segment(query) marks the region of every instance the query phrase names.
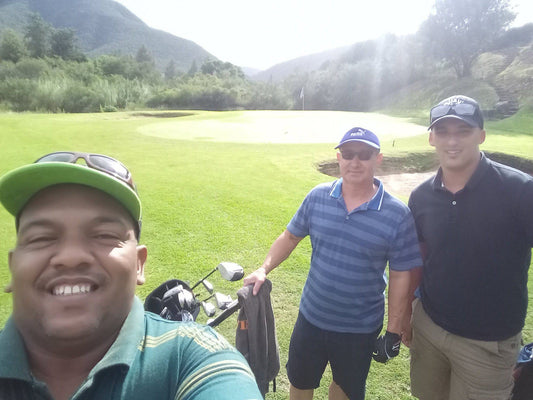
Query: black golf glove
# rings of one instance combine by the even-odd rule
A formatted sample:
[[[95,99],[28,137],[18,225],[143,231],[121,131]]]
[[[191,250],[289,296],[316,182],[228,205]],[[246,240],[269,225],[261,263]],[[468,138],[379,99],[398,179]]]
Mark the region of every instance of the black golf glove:
[[[373,355],[373,359],[378,362],[382,363],[386,363],[390,359],[397,356],[399,354],[401,342],[401,338],[400,335],[386,331],[384,335],[379,336],[376,341],[374,350]]]

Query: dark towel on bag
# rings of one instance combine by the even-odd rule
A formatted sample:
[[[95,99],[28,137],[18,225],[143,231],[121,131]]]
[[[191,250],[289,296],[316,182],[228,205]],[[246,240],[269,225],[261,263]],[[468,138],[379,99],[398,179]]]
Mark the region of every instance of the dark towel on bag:
[[[244,356],[248,362],[255,376],[259,388],[263,396],[269,391],[269,382],[274,380],[278,373],[280,368],[279,352],[276,334],[274,317],[270,298],[270,294],[272,287],[272,283],[267,279],[261,287],[257,295],[253,297],[252,290],[254,285],[249,285],[239,289],[237,293],[239,302],[241,306],[238,318],[238,324],[236,334],[236,347]]]

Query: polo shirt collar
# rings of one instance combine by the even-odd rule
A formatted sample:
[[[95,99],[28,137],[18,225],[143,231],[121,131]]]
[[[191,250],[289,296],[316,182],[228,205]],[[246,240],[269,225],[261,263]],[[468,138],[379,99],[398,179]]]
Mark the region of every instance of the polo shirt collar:
[[[478,184],[482,179],[485,174],[490,167],[490,165],[491,161],[487,158],[483,152],[480,152],[480,161],[474,173],[467,183],[466,186],[472,188],[478,185]]]
[[[483,152],[480,152],[480,160],[473,174],[470,178],[466,184],[464,189],[471,188],[475,187],[481,180],[487,170],[489,169],[491,161],[487,158]],[[434,190],[443,190],[442,175],[442,168],[439,168],[433,180],[433,186]]]
[[[144,339],[145,326],[144,319],[144,309],[142,303],[136,296],[133,300],[132,308],[122,327],[116,340],[104,356],[93,369],[90,373],[88,378],[92,377],[102,370],[109,367],[117,365],[123,365],[129,368],[133,362],[138,352],[139,347]]]
[[[139,346],[143,340],[145,327],[144,320],[144,308],[139,298],[135,297],[133,301],[132,309],[127,317],[115,342],[102,359],[92,370],[87,378],[90,380],[100,371],[111,366],[122,365],[129,367],[133,362],[137,354]],[[17,329],[11,316],[6,323],[4,328],[0,333],[0,378],[8,378],[29,381],[33,381],[30,370],[24,344],[21,336]]]
[[[374,184],[379,187],[376,192],[372,198],[367,204],[366,209],[373,210],[380,210],[383,202],[384,192],[385,194],[384,188],[382,182],[378,179],[374,177]],[[336,181],[333,184],[330,194],[331,197],[337,199],[341,198],[342,194],[342,185],[343,179],[341,178]]]

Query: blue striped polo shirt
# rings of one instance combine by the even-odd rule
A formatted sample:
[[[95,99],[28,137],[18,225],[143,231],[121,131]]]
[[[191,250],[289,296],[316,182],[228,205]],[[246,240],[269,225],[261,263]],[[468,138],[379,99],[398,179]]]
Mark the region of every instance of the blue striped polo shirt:
[[[131,311],[114,343],[71,398],[71,400],[144,400],[148,399],[167,400],[258,400],[262,398],[252,372],[243,356],[238,352],[222,337],[209,327],[191,322],[179,322],[165,320],[154,314],[144,311],[141,301],[136,297]],[[36,379],[31,373],[22,339],[11,317],[0,334],[0,399],[31,399],[52,400],[46,384]]]
[[[370,333],[378,329],[383,323],[385,298],[384,293],[387,282],[385,271],[388,262],[391,270],[404,271],[422,265],[418,241],[413,218],[409,209],[405,204],[385,191],[381,182],[375,179],[378,190],[370,201],[349,212],[342,196],[342,178],[333,182],[318,185],[308,194],[287,227],[290,232],[299,237],[310,236],[312,251],[310,268],[301,299],[300,310],[307,320],[319,328],[330,331],[356,333]]]

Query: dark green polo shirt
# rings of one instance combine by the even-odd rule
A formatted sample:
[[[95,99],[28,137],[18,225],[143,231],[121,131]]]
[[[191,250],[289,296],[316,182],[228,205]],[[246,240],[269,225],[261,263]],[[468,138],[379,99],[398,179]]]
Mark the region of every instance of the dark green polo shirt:
[[[512,168],[492,161],[482,154],[476,171],[462,190],[454,194],[442,187],[441,171],[414,190],[409,202],[415,221],[420,241],[426,245],[426,255],[420,292],[424,309],[434,322],[449,332],[466,338],[490,341],[503,340],[519,333],[523,327],[528,303],[527,287],[533,237],[533,177]]]
[[[194,323],[177,322],[164,320],[153,314],[144,312],[142,304],[136,297],[131,311],[124,324],[116,341],[71,398],[73,400],[120,400],[173,399],[192,400],[219,400],[261,399],[253,374],[241,354],[211,328]],[[0,335],[0,399],[27,400],[35,399],[52,400],[45,384],[35,379],[30,372],[23,341],[10,317]]]

